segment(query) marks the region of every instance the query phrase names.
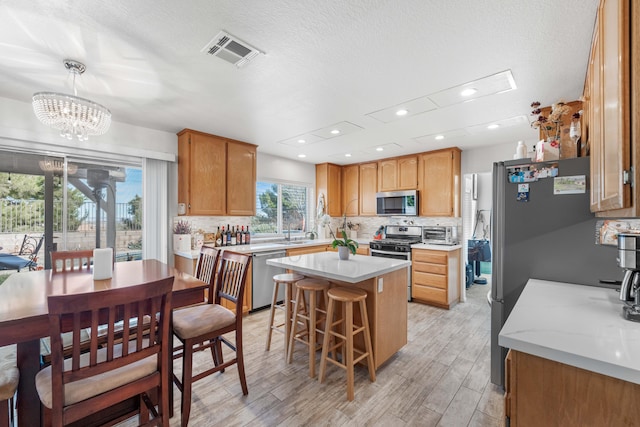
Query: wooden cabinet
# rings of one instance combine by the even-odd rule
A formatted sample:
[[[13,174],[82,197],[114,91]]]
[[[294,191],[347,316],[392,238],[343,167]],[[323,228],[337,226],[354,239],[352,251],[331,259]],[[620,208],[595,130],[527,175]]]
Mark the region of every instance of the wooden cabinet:
[[[291,248],[287,249],[286,254],[288,256],[294,256],[315,253],[322,252],[326,252],[326,244],[321,244],[317,246],[308,246],[295,248]]]
[[[256,146],[244,143],[231,141],[227,141],[227,214],[237,216],[254,216],[256,212]]]
[[[446,251],[422,249],[413,249],[412,254],[412,278],[411,297],[416,301],[449,309],[458,302],[460,293],[460,249],[452,251]]]
[[[342,204],[344,213],[348,216],[355,216],[359,215],[359,165],[349,165],[342,167]]]
[[[630,8],[630,0],[601,0],[599,7],[585,86],[585,95],[589,104],[588,113],[589,138],[588,142],[591,152],[591,210],[599,216],[635,217],[640,214],[638,185],[633,191],[630,183],[640,177],[637,166],[631,171],[631,161],[640,150],[637,131],[638,127],[638,104],[639,60],[630,52],[637,51],[640,38],[640,13],[637,8]]]
[[[375,216],[377,213],[376,207],[377,177],[377,163],[372,163],[359,164],[359,193],[360,197],[359,202],[359,214],[362,216]]]
[[[634,425],[637,418],[637,409],[640,402],[640,385],[589,371],[521,352],[510,350],[507,356],[505,367],[505,415],[509,420],[506,425],[513,427],[542,426],[613,426]]]
[[[186,204],[186,215],[223,215],[250,216],[255,215],[256,166],[256,146],[196,131],[186,129],[178,133],[178,202]]]
[[[360,245],[356,250],[356,255],[363,255],[368,256],[370,253],[370,249],[368,245]],[[334,248],[330,245],[326,247],[326,251],[336,252],[339,250],[336,248]]]
[[[316,164],[316,195],[324,194],[325,198],[325,209],[327,214],[333,217],[338,217],[342,215],[341,174],[342,176],[341,166],[329,163]]]
[[[450,148],[421,154],[418,161],[418,172],[420,216],[456,217],[460,216],[461,158],[459,148]]]
[[[416,189],[418,180],[418,164],[417,155],[408,157],[385,159],[378,162],[378,191],[382,192],[391,191]]]

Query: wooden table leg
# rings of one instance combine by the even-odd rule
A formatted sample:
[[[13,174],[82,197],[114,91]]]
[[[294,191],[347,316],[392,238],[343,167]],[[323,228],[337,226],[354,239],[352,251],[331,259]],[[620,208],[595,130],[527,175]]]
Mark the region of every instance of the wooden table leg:
[[[30,341],[17,343],[17,365],[20,371],[20,377],[17,394],[17,412],[18,424],[22,426],[41,426],[41,409],[40,400],[35,385],[35,377],[40,368],[40,339]]]

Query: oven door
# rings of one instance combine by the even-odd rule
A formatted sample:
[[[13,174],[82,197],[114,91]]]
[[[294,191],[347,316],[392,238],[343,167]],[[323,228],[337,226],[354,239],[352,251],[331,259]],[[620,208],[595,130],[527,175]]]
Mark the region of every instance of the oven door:
[[[399,252],[378,250],[370,249],[370,256],[390,258],[404,260],[411,260],[411,252]],[[411,274],[411,269],[409,267],[407,277],[407,301],[411,301],[411,285],[412,281]]]

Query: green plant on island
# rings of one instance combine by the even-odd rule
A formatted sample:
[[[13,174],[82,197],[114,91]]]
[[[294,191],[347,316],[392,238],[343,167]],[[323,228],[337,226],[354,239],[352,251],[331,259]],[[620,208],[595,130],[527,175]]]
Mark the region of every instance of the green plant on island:
[[[330,234],[334,239],[331,245],[334,249],[340,246],[348,248],[352,255],[356,255],[356,250],[359,246],[357,242],[351,239],[347,238],[346,232],[344,230],[341,232],[342,236],[342,240],[336,237],[330,229]]]

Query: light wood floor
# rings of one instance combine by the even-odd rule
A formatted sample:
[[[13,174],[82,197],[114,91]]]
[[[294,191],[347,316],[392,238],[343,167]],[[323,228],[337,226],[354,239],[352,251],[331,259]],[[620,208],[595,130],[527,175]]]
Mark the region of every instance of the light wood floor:
[[[307,356],[301,344],[297,345],[292,365],[284,362],[283,335],[274,333],[270,352],[264,350],[267,326],[268,312],[264,311],[248,315],[244,321],[245,364],[249,393],[247,397],[242,395],[236,367],[228,368],[225,373],[210,376],[194,384],[190,425],[195,426],[392,426],[500,426],[503,412],[502,389],[490,383],[490,311],[486,299],[488,286],[474,285],[467,292],[468,301],[446,310],[415,303],[409,303],[408,344],[378,370],[376,383],[370,383],[365,367],[356,367],[355,401],[346,401],[346,383],[343,370],[331,365],[327,367],[327,377],[322,385],[308,377]],[[180,425],[180,392],[175,389],[174,415],[170,426]],[[196,355],[194,366],[211,360],[209,351]],[[120,426],[136,425],[136,420],[129,420]],[[175,362],[176,373],[180,372],[180,361]]]

